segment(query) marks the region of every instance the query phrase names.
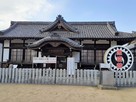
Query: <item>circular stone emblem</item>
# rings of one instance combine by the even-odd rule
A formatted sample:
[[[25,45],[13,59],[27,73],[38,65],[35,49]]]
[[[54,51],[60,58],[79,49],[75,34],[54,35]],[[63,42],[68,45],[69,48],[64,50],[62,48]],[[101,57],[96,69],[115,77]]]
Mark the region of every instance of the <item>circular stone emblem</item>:
[[[132,67],[133,63],[133,59],[134,61],[133,56],[133,55],[131,51],[127,48],[122,46],[114,46],[110,48],[105,52],[104,58],[104,62],[110,64],[111,66],[111,70],[114,71],[126,71],[128,70]]]

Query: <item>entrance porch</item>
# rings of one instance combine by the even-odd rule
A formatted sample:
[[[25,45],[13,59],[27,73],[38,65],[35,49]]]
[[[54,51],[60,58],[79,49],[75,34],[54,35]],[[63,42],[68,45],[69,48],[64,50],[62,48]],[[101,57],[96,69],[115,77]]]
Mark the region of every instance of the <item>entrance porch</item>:
[[[35,62],[33,61],[32,63],[34,68],[35,67],[51,68],[55,68],[55,67],[59,69],[67,69],[69,67],[73,67],[71,66],[75,67],[72,69],[77,69],[77,67],[80,62],[80,52],[82,48],[82,45],[80,45],[76,42],[70,39],[62,37],[55,33],[48,37],[46,37],[35,42],[27,46],[30,49],[37,51],[38,53],[37,59],[40,58],[41,58],[41,59],[45,57],[48,58],[54,58],[52,57],[56,58],[56,62],[55,63],[49,62],[45,62],[41,60],[41,61]],[[72,59],[70,60],[67,59]]]

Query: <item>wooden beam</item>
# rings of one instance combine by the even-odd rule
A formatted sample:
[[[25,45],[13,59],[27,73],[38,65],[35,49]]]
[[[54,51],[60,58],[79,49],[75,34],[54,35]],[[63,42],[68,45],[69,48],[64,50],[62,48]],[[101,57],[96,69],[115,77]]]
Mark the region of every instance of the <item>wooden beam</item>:
[[[25,61],[25,50],[27,49],[23,49],[23,59],[21,60]],[[25,40],[23,38],[23,48],[25,48]]]
[[[11,59],[11,48],[9,48],[9,58],[9,62]],[[11,46],[11,38],[9,41],[9,47]]]

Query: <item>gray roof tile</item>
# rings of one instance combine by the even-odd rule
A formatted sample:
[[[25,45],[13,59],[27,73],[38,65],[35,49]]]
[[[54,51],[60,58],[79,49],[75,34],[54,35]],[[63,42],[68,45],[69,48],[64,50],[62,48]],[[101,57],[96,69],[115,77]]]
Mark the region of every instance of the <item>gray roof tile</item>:
[[[54,32],[58,34],[63,37],[72,38],[92,38],[90,39],[97,38],[108,38],[106,39],[113,38],[136,38],[136,34],[132,33],[120,32],[118,32],[120,34],[116,35],[113,33],[114,31],[117,32],[116,28],[115,26],[115,22],[67,22],[74,28],[77,28],[78,32],[79,33],[64,31],[52,31],[54,34]],[[10,22],[13,24],[6,30],[2,32],[5,34],[0,35],[0,38],[6,37],[7,38],[12,37],[19,38],[17,37],[21,37],[28,38],[26,37],[35,38],[41,38],[49,36],[53,33],[49,32],[46,32],[40,33],[40,31],[42,28],[46,28],[53,22],[21,22],[17,21],[19,22]],[[109,27],[107,25],[107,23],[110,25],[110,30]]]

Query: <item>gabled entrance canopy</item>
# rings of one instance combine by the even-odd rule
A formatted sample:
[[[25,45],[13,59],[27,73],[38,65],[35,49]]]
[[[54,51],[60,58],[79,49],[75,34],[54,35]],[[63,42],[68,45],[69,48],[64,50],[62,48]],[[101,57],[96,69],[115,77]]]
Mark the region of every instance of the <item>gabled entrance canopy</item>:
[[[51,35],[51,36],[43,38],[27,46],[27,47],[31,49],[36,49],[34,50],[39,49],[40,49],[46,45],[49,44],[54,48],[59,47],[59,45],[63,45],[69,48],[69,49],[80,50],[81,50],[83,46],[72,40],[71,39],[62,37],[55,33]]]

